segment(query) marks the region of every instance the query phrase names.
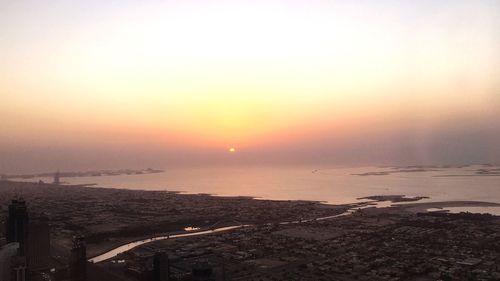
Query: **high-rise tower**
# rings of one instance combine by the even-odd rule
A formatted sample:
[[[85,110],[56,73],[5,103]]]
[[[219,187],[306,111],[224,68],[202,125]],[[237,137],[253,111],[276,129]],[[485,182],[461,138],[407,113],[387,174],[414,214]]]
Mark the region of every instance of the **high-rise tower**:
[[[169,279],[169,262],[168,255],[164,252],[158,252],[154,254],[153,265],[153,280],[156,281],[168,281]]]
[[[54,181],[53,183],[57,185],[61,184],[60,183],[60,173],[58,169],[54,175]]]
[[[24,256],[26,252],[26,244],[28,232],[28,225],[29,219],[26,204],[24,200],[20,199],[21,200],[13,200],[9,206],[9,210],[8,215],[6,222],[6,237],[7,243],[15,242],[19,242],[19,254]]]
[[[73,240],[73,246],[71,250],[70,271],[70,275],[71,281],[86,281],[87,262],[86,253],[86,249],[85,240],[83,236],[76,236]]]

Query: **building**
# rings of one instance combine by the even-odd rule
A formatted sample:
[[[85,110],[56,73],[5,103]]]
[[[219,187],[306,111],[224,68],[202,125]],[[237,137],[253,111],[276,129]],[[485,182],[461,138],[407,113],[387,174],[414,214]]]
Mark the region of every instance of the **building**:
[[[12,266],[12,259],[16,256],[17,256],[19,248],[19,243],[17,242],[13,242],[0,247],[0,280],[11,280]]]
[[[153,265],[153,281],[168,281],[170,277],[170,273],[169,260],[168,255],[164,252],[158,252],[154,254]]]
[[[209,261],[198,261],[193,265],[192,272],[192,280],[195,281],[212,281],[214,280],[213,273],[213,267],[207,262]]]
[[[27,281],[27,269],[26,258],[19,255],[19,248],[20,244],[17,242],[13,242],[0,247],[0,280],[4,281]]]
[[[40,221],[30,221],[28,228],[27,250],[26,255],[28,267],[32,270],[44,269],[48,267],[50,263],[50,228],[48,223]]]
[[[5,226],[6,236],[6,242],[8,243],[19,242],[19,255],[26,256],[28,265],[37,265],[41,263],[43,259],[50,257],[50,228],[47,223],[40,221],[30,221],[28,213],[27,206],[24,200],[12,200],[12,202],[9,206],[9,211]]]
[[[8,215],[5,228],[6,232],[6,243],[19,242],[19,254],[24,256],[26,252],[26,244],[28,232],[28,227],[29,219],[26,204],[24,200],[20,199],[21,200],[12,200],[12,201],[8,208]]]
[[[73,246],[71,250],[69,267],[70,273],[70,281],[86,281],[87,265],[86,249],[85,240],[83,236],[78,236],[73,238]]]
[[[28,274],[27,267],[26,258],[23,256],[18,255],[11,258],[11,281],[26,281],[27,279],[27,272]]]
[[[58,169],[54,175],[54,179],[53,183],[57,185],[61,184],[60,183],[60,173]]]

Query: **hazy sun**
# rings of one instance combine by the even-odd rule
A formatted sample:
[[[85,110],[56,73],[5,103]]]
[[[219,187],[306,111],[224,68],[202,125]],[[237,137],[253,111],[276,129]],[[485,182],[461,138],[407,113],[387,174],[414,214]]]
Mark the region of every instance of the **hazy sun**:
[[[229,152],[232,153],[233,153],[237,150],[233,147],[231,147],[230,149],[229,147]]]

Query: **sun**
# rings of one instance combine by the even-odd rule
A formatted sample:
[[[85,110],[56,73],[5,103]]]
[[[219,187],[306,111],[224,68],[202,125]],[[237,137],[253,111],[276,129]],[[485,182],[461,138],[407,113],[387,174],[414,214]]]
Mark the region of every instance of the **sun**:
[[[229,148],[229,152],[232,153],[236,152],[236,149],[234,147],[230,147],[232,148]]]

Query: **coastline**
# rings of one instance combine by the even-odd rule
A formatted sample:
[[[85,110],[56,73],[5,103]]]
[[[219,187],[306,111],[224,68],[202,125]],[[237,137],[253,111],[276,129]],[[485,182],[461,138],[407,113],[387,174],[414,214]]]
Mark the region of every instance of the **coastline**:
[[[440,209],[444,209],[448,207],[500,207],[499,203],[490,202],[476,201],[444,201],[440,202],[427,202],[417,203],[399,204],[395,204],[395,206],[404,208],[406,210],[416,213],[423,212],[427,212],[427,210],[433,208]]]
[[[337,216],[351,210],[362,209],[364,213],[415,213],[426,212],[431,208],[462,207],[500,207],[499,203],[476,201],[416,202],[426,197],[407,197],[403,195],[377,195],[360,198],[367,201],[338,205],[330,204],[326,202],[301,200],[270,200],[245,196],[220,196],[205,194],[186,194],[169,191],[132,190],[80,185],[60,185],[7,181],[0,181],[0,193],[5,201],[10,196],[5,196],[6,186],[11,186],[11,192],[23,194],[31,206],[36,205],[35,211],[53,206],[62,214],[72,213],[75,221],[68,224],[59,220],[67,217],[53,219],[56,240],[69,241],[70,234],[82,232],[88,237],[88,257],[96,257],[125,245],[159,236],[178,235],[201,232],[213,229],[215,224],[217,228],[249,224],[255,226],[287,222],[310,222],[320,218]],[[78,221],[87,228],[70,232],[66,232]],[[93,227],[94,220],[104,215],[109,218]],[[184,231],[184,227],[199,227],[198,231]],[[182,220],[171,218],[176,216],[186,217]],[[237,215],[241,216],[241,220],[232,218]],[[37,201],[29,200],[32,194]],[[162,198],[171,203],[163,204]],[[151,210],[143,213],[143,208]],[[113,202],[110,210],[109,202]],[[117,222],[125,221],[124,225]],[[71,210],[74,204],[77,208]],[[201,221],[199,216],[205,216]]]
[[[184,194],[168,191],[154,191],[122,189],[80,185],[59,185],[29,182],[0,181],[0,203],[6,205],[14,198],[22,196],[27,203],[30,213],[47,217],[51,221],[52,235],[55,239],[61,241],[61,246],[69,248],[72,236],[81,234],[87,237],[88,251],[92,253],[103,252],[115,245],[124,244],[124,241],[132,241],[167,233],[181,233],[185,227],[199,227],[207,230],[214,225],[220,226],[233,225],[235,221],[239,224],[259,224],[263,222],[277,222],[326,216],[343,211],[348,206],[334,206],[315,201],[293,200],[265,200],[239,196],[235,197],[192,194]],[[94,245],[99,245],[97,250],[93,250]]]

